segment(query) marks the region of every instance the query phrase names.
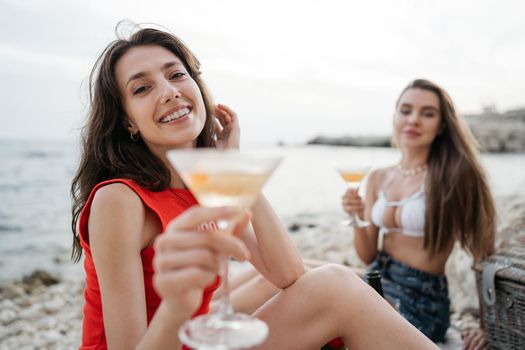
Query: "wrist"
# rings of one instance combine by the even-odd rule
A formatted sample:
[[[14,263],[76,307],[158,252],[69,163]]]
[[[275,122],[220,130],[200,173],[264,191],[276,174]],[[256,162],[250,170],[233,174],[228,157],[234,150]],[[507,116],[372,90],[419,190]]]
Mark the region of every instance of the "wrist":
[[[358,209],[354,210],[348,210],[346,211],[348,215],[356,215],[361,219],[365,218],[364,217],[364,210],[361,210]]]
[[[137,349],[165,348],[180,349],[182,346],[178,337],[178,330],[184,323],[189,318],[179,312],[174,312],[170,306],[164,301],[162,301],[150,322],[147,331],[136,348]]]
[[[172,301],[162,300],[160,305],[156,312],[165,322],[173,325],[176,324],[181,324],[192,317],[193,311],[188,308],[186,308],[179,304]]]

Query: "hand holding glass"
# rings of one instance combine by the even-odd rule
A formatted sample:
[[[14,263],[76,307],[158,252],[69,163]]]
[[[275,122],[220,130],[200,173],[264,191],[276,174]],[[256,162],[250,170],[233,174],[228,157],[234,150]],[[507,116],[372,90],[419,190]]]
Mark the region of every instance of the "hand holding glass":
[[[235,151],[228,151],[212,149],[192,149],[190,150],[172,150],[167,153],[168,158],[184,182],[192,192],[200,204],[208,207],[231,206],[238,208],[241,212],[247,209],[256,201],[264,184],[280,162],[282,157],[256,154],[246,154]],[[229,299],[228,276],[228,257],[221,257],[221,273],[223,290],[217,314],[203,315],[186,322],[179,330],[179,337],[183,343],[193,348],[202,349],[220,349],[227,350],[248,348],[261,344],[266,338],[268,334],[268,328],[265,322],[244,314],[234,313]],[[218,222],[219,228],[231,230],[234,222]]]
[[[344,168],[338,168],[337,170],[340,175],[347,184],[349,188],[353,189],[358,190],[361,182],[368,172],[370,167],[346,167]],[[346,220],[342,223],[346,226],[349,226],[363,228],[369,226],[370,223],[364,220],[360,219],[357,213],[353,212],[348,220]]]

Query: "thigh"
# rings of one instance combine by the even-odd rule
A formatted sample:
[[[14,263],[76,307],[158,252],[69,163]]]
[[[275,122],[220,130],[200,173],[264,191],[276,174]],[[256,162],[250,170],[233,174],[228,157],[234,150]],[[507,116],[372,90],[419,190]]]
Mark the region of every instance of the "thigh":
[[[261,275],[253,266],[243,268],[242,272],[233,277],[230,282],[230,297],[232,305],[235,311],[244,313],[251,314],[281,290]],[[307,270],[334,263],[327,261],[308,259],[303,259]],[[217,309],[222,290],[222,286],[214,294],[211,310],[213,312]],[[358,275],[363,275],[363,269],[348,267]]]
[[[258,271],[250,264],[245,263],[249,265],[239,265],[235,270],[239,269],[241,271],[236,271],[234,274],[230,265],[229,282],[230,292],[242,286],[247,283],[255,277],[260,275]],[[213,296],[213,300],[220,298],[222,291],[223,285],[221,285],[215,292]]]
[[[242,313],[251,314],[277,293],[281,290],[266,279],[254,268],[251,266],[246,268],[230,280],[230,301],[234,310]],[[222,286],[214,294],[213,300],[211,306],[211,312],[215,312],[217,309],[219,304],[219,300],[222,294]]]
[[[330,340],[340,335],[337,326],[337,320],[331,313],[330,308],[325,306],[331,293],[326,291],[331,287],[322,281],[330,273],[327,265],[309,271],[302,276],[292,285],[278,293],[252,315],[265,321],[269,327],[269,337],[266,342],[256,349],[318,350]]]
[[[340,265],[326,265],[309,271],[299,278],[294,284],[278,293],[253,314],[268,323],[270,332],[268,340],[256,349],[317,350],[333,338],[342,337],[346,345],[353,350],[362,349],[437,349],[434,344],[402,317],[377,293],[348,268]]]
[[[235,311],[250,314],[254,313],[259,308],[281,290],[281,289],[271,283],[261,275],[257,275],[230,292],[230,296],[233,307]]]

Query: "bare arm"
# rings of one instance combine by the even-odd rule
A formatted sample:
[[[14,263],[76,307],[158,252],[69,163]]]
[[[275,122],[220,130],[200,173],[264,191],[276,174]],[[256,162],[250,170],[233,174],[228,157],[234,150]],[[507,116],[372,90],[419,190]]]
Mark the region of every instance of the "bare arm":
[[[358,195],[356,190],[348,189],[343,198],[343,207],[347,212],[351,212],[354,210],[360,210],[363,214],[363,204],[364,206],[364,217],[366,221],[370,222],[369,226],[365,228],[354,227],[354,242],[356,251],[359,256],[366,264],[370,264],[375,259],[377,252],[378,229],[371,221],[371,209],[377,198],[377,189],[381,180],[383,170],[377,170],[370,173],[367,185],[364,203]]]
[[[253,214],[252,224],[253,230],[249,227],[240,237],[245,243],[251,254],[251,261],[258,271],[277,287],[284,288],[292,284],[306,271],[301,257],[296,247],[289,237],[279,218],[277,216],[264,196],[262,194],[255,204],[252,210]]]
[[[98,190],[92,204],[89,222],[90,244],[99,283],[101,296],[105,331],[109,349],[130,349],[134,348],[177,349],[181,347],[175,331],[192,314],[182,308],[168,311],[163,300],[148,329],[147,321],[143,271],[140,252],[148,243],[143,230],[147,216],[146,209],[137,195],[129,188],[122,184],[111,184]]]
[[[252,263],[260,273],[275,285],[281,288],[285,288],[293,283],[306,271],[299,253],[295,246],[265,197],[261,195],[252,209],[253,215],[252,224],[254,228],[248,227],[240,237],[244,242],[250,251]],[[218,135],[217,147],[221,149],[238,149],[240,141],[240,130],[237,114],[227,106],[220,104],[215,109],[218,123],[217,128]]]

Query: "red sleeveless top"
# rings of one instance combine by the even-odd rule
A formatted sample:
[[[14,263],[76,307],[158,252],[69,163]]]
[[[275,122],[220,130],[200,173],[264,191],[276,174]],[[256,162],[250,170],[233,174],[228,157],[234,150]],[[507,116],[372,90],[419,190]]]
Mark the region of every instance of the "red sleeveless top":
[[[89,244],[88,221],[92,202],[94,195],[99,188],[112,183],[123,183],[132,189],[141,199],[145,206],[154,212],[160,221],[164,232],[169,222],[191,206],[198,204],[189,190],[179,189],[168,189],[158,192],[153,192],[142,187],[130,180],[122,179],[114,179],[102,182],[93,189],[80,215],[79,224],[79,235],[81,245],[85,253],[84,268],[86,276],[86,284],[84,293],[85,303],[83,312],[82,339],[80,350],[107,350],[107,343],[104,328],[100,290]],[[148,246],[141,251],[147,312],[147,318],[148,326],[160,303],[161,299],[154,290],[152,279],[153,273],[152,261],[154,254],[154,246]],[[209,312],[209,306],[213,293],[220,284],[219,277],[215,282],[204,290],[202,304],[192,317]]]

